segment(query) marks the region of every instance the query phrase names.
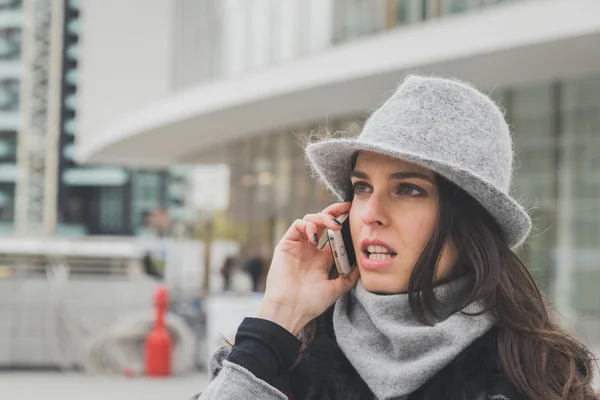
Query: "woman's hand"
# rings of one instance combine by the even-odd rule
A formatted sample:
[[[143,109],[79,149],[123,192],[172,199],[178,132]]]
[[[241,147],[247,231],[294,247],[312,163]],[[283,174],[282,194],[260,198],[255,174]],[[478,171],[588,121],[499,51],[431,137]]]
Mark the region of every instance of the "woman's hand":
[[[350,210],[350,203],[336,203],[318,214],[308,214],[301,220],[295,221],[275,248],[272,263],[267,278],[265,295],[260,307],[257,317],[270,320],[282,326],[292,333],[297,334],[307,323],[321,314],[341,296],[355,285],[359,277],[358,267],[347,276],[341,276],[333,281],[328,278],[334,260],[328,247],[320,251],[317,246],[318,239],[326,228],[340,231],[341,227],[334,218]]]

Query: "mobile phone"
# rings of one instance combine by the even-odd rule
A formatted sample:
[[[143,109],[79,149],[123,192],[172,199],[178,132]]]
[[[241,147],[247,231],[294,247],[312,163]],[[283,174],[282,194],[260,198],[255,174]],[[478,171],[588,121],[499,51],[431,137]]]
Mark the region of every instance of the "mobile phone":
[[[349,221],[349,214],[345,213],[335,218],[342,223],[342,230],[336,230],[326,229],[323,236],[328,240],[324,240],[320,246],[321,249],[328,243],[329,243],[335,263],[338,274],[343,275],[348,275],[356,265],[356,256],[351,237]]]

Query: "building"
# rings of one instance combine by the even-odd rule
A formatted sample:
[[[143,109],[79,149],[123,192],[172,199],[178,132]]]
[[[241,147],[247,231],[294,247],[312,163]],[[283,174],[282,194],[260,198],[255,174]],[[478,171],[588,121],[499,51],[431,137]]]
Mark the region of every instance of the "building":
[[[114,167],[83,166],[74,161],[74,145],[78,132],[78,100],[81,12],[81,2],[76,0],[41,1],[35,0],[7,0],[0,3],[0,233],[26,235],[132,235],[148,232],[145,222],[148,214],[161,208],[181,213],[184,203],[184,171],[161,169],[145,170]]]
[[[520,252],[543,288],[566,318],[589,317],[585,330],[588,337],[600,337],[600,262],[600,181],[596,172],[600,155],[600,4],[595,0],[340,0],[146,0],[143,17],[139,12],[141,0],[124,3],[117,0],[87,1],[90,18],[82,25],[90,44],[84,57],[82,103],[85,111],[77,153],[82,161],[118,165],[165,166],[177,163],[227,163],[231,170],[230,214],[248,241],[272,247],[294,219],[323,208],[332,199],[306,172],[299,137],[323,128],[359,133],[364,117],[382,101],[408,71],[453,75],[470,81],[501,103],[512,125],[518,162],[513,192],[531,211],[536,229]],[[111,123],[101,123],[109,115],[115,116]],[[110,20],[111,32],[103,29]]]
[[[21,73],[20,58],[21,27],[22,23],[20,8],[20,2],[14,1],[5,1],[0,6],[0,86],[1,90],[0,95],[0,232],[12,232],[15,213],[15,193],[17,176],[16,157],[17,134],[19,119],[19,85]]]

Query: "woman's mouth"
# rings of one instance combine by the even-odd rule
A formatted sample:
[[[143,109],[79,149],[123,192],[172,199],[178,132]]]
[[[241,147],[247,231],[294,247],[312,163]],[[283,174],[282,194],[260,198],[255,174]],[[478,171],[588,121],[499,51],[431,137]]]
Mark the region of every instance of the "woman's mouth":
[[[396,256],[397,254],[382,246],[369,245],[364,252],[370,260],[383,260],[390,259]]]
[[[391,265],[397,254],[381,242],[377,241],[377,244],[373,244],[374,241],[364,240],[362,248],[362,254],[360,258],[360,265],[366,269],[379,269]]]

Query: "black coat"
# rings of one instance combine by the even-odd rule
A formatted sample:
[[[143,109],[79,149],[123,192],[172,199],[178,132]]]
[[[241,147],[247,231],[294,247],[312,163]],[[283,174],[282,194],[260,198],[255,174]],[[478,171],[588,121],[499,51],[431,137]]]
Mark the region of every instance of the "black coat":
[[[343,354],[335,339],[332,320],[333,308],[331,308],[319,318],[315,338],[307,349],[301,362],[285,376],[281,377],[274,385],[289,396],[291,400],[373,400],[374,396],[367,386]],[[497,329],[494,328],[469,346],[452,362],[431,379],[416,392],[409,396],[409,400],[519,400],[523,399],[511,385],[502,373],[497,354]]]

